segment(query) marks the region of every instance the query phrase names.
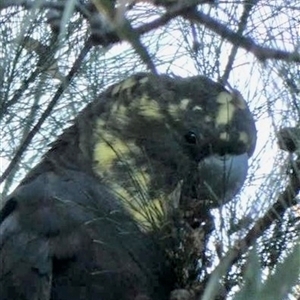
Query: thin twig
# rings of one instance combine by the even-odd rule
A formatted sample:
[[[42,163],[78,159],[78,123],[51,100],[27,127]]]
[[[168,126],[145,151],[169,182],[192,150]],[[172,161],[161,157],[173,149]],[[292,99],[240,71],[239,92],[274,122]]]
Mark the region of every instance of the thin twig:
[[[276,220],[280,219],[287,210],[289,208],[297,204],[297,196],[300,190],[300,180],[299,176],[300,158],[295,163],[296,166],[290,175],[289,182],[285,190],[278,196],[277,200],[267,212],[264,216],[257,220],[254,226],[252,227],[244,238],[236,242],[235,246],[227,252],[227,254],[222,258],[220,263],[216,269],[211,274],[204,294],[202,300],[216,299],[218,291],[219,279],[226,274],[234,263],[238,261],[241,257],[255,242],[270,226]]]
[[[255,43],[254,40],[230,29],[225,25],[222,24],[208,15],[196,10],[192,8],[204,2],[200,0],[192,0],[190,1],[183,1],[176,5],[167,8],[167,12],[162,16],[155,20],[139,27],[135,28],[136,33],[140,35],[147,33],[166,24],[174,18],[178,16],[182,16],[190,21],[192,20],[204,25],[217,34],[234,45],[238,44],[238,46],[245,49],[250,52],[261,61],[264,61],[270,59],[282,60],[290,62],[300,62],[300,53],[296,52],[292,52],[264,47]],[[61,3],[53,2],[40,2],[37,6],[36,1],[24,0],[2,0],[0,4],[0,9],[7,8],[11,6],[22,6],[28,9],[34,7],[63,9],[65,4],[63,1]],[[108,43],[113,44],[121,41],[117,35],[111,34]],[[101,44],[100,40],[99,44]]]
[[[81,66],[82,63],[88,53],[92,47],[91,39],[88,39],[80,53],[78,57],[75,61],[70,71],[66,77],[64,82],[59,86],[55,94],[45,110],[36,124],[24,139],[22,143],[16,152],[13,158],[8,166],[1,176],[0,179],[1,184],[18,163],[26,150],[28,146],[47,118],[48,118],[59,99]]]
[[[250,52],[258,59],[261,61],[266,61],[264,60],[271,59],[282,60],[290,62],[300,62],[300,53],[296,52],[291,52],[264,47],[256,44],[253,39],[238,34],[216,20],[205,14],[201,12],[192,11],[186,14],[185,13],[185,18],[199,23],[204,25],[223,38],[228,41],[234,44],[238,43],[240,47],[245,49]]]
[[[242,35],[244,31],[247,27],[247,22],[250,15],[250,13],[252,9],[259,1],[260,0],[254,0],[250,1],[245,1],[244,4],[244,10],[240,19],[237,32],[238,35]],[[229,56],[227,64],[223,75],[220,82],[225,85],[227,83],[229,76],[230,72],[231,72],[234,61],[239,48],[239,43],[234,43],[233,47]]]

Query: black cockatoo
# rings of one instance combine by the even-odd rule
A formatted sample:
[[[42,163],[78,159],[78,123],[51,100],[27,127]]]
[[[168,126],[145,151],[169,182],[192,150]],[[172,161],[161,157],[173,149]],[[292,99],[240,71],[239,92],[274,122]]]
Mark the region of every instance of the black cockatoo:
[[[0,215],[0,300],[46,300],[83,299],[96,300],[139,300],[143,299],[160,300],[169,299],[170,292],[178,287],[178,282],[170,254],[175,243],[172,234],[172,226],[176,226],[176,216],[200,203],[201,210],[220,206],[234,197],[241,187],[247,173],[247,163],[254,150],[256,139],[256,131],[254,121],[246,103],[238,92],[229,92],[221,85],[203,76],[184,78],[140,73],[110,87],[82,111],[71,126],[54,142],[39,164],[31,170],[19,186],[6,200]],[[201,218],[201,211],[195,208],[193,218]]]

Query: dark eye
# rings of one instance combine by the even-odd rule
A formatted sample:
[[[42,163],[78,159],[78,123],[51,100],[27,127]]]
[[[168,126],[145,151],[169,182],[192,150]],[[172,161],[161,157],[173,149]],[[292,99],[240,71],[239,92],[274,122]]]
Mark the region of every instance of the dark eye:
[[[195,133],[191,131],[190,131],[186,134],[185,135],[185,139],[187,143],[192,144],[196,144],[197,142],[197,138]]]

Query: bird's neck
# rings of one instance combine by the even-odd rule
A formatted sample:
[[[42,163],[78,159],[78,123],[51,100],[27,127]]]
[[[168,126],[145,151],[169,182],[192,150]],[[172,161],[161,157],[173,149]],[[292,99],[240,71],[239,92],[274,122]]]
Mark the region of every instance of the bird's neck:
[[[96,142],[94,146],[93,161],[93,170],[110,189],[124,204],[130,213],[138,222],[143,228],[156,226],[166,219],[167,203],[173,200],[173,193],[165,190],[165,187],[156,186],[155,191],[152,187],[156,176],[145,154],[141,148],[137,146],[134,142],[127,139],[123,139],[123,135],[118,135],[105,128],[106,123],[99,118],[95,133],[95,137]],[[137,158],[141,158],[139,163]]]

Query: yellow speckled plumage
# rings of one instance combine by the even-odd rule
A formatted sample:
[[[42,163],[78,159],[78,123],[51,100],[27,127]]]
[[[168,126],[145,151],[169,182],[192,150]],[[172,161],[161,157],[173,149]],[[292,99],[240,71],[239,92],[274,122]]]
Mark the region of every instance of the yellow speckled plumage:
[[[84,109],[69,128],[57,139],[41,161],[26,177],[9,198],[0,214],[0,257],[7,257],[0,266],[1,299],[41,299],[41,289],[56,299],[92,300],[169,299],[172,291],[179,286],[189,287],[198,279],[195,275],[196,266],[203,251],[204,239],[201,235],[202,224],[210,224],[210,209],[219,207],[233,199],[245,180],[248,160],[255,148],[256,134],[254,121],[246,103],[238,93],[226,91],[225,87],[203,76],[184,78],[140,73],[110,87]],[[224,172],[224,166],[228,169],[234,172]]]
[[[247,133],[242,131],[242,132],[239,133],[239,140],[241,141],[245,144],[249,144],[250,141],[248,136]]]
[[[229,104],[231,101],[232,103],[233,97],[230,93],[226,91],[227,92],[223,92],[219,93],[217,97],[216,98],[216,102],[220,104],[225,105]]]
[[[193,107],[193,111],[203,111],[203,107],[197,105]]]
[[[221,132],[219,138],[221,139],[219,140],[225,141],[229,141],[230,137],[228,133],[226,132]]]
[[[94,133],[95,144],[93,157],[95,171],[118,197],[122,200],[130,213],[141,227],[149,229],[155,224],[159,227],[160,222],[164,222],[164,214],[169,205],[176,206],[169,198],[175,188],[161,187],[155,180],[155,176],[159,175],[152,167],[151,158],[136,142],[136,130],[143,132],[143,126],[150,127],[152,123],[156,124],[155,130],[172,131],[172,125],[169,121],[182,123],[188,110],[195,113],[195,122],[206,124],[218,133],[215,137],[217,143],[232,143],[234,136],[231,132],[233,122],[236,122],[236,116],[247,109],[246,103],[240,95],[226,91],[217,92],[214,98],[204,98],[200,95],[193,97],[185,97],[179,93],[168,101],[161,102],[162,93],[152,94],[149,86],[155,91],[160,87],[152,84],[152,78],[148,76],[139,78],[134,77],[112,87],[111,92],[111,110],[98,119],[96,129]],[[249,138],[249,131],[240,130],[235,139],[247,148],[253,143],[253,139]],[[140,117],[138,124],[131,128],[131,124]]]
[[[225,103],[227,104],[220,105],[216,118],[216,124],[219,125],[225,125],[230,123],[236,110],[236,109],[232,103]]]
[[[118,84],[113,88],[112,93],[111,93],[113,97],[119,93],[126,90],[128,91],[129,90],[137,84],[137,81],[133,78],[129,78],[125,80],[122,83]]]
[[[112,132],[106,129],[108,122],[100,118],[97,122],[97,128],[94,135],[96,141],[93,152],[94,170],[97,174],[103,178],[105,183],[110,186],[110,188],[124,203],[131,215],[133,216],[143,229],[149,229],[155,223],[159,223],[162,218],[163,212],[161,199],[153,200],[149,203],[149,193],[148,189],[149,183],[149,175],[145,167],[135,168],[133,158],[141,156],[141,150],[133,143],[123,139]],[[159,106],[155,100],[148,98],[147,95],[134,101],[126,107],[118,102],[113,104],[109,122],[115,125],[121,125],[123,121],[130,122],[127,116],[128,110],[133,109],[142,116],[148,119],[160,119],[163,117],[159,109]],[[119,185],[115,180],[114,168],[116,164],[122,165],[129,170],[124,176],[123,180]],[[133,81],[127,81],[126,87],[132,87]],[[121,88],[118,90],[126,90]]]
[[[232,102],[233,98],[228,92],[221,92],[217,97],[216,101],[219,105],[218,111],[216,117],[216,124],[219,125],[225,125],[230,123],[236,110],[236,108]]]
[[[168,112],[174,119],[179,120],[183,113],[187,108],[190,103],[191,103],[191,99],[185,98],[181,99],[180,98],[180,102],[175,104],[170,103],[169,105],[168,103],[167,110]]]
[[[130,203],[124,203],[136,220],[144,226],[150,220],[157,223],[165,208],[162,204],[174,188],[160,187],[153,176],[158,175],[151,164],[151,156],[147,156],[143,148],[136,144],[138,126],[142,132],[143,126],[149,127],[155,121],[156,131],[159,127],[162,132],[172,131],[172,125],[168,122],[183,122],[188,110],[195,113],[195,122],[206,124],[218,133],[215,137],[217,143],[230,143],[233,138],[230,125],[235,119],[237,114],[247,109],[246,103],[240,95],[223,90],[213,92],[214,96],[204,97],[195,90],[195,97],[185,97],[181,91],[172,95],[169,101],[161,100],[164,96],[162,91],[157,93],[163,80],[156,84],[152,83],[153,78],[147,75],[139,77],[131,77],[112,87],[110,94],[112,98],[110,111],[101,115],[97,121],[97,125],[94,134],[95,143],[93,153],[94,169],[97,174],[102,177],[105,183],[110,185],[112,190],[124,200]],[[249,147],[253,140],[249,138],[249,132],[243,130],[238,133],[237,141],[242,143],[243,147]],[[139,117],[139,123],[130,129],[132,123]],[[198,86],[199,90],[209,87],[206,82],[204,87]],[[122,179],[118,178],[122,172]],[[156,96],[151,93],[152,89]],[[156,134],[152,132],[150,135]]]
[[[154,99],[149,98],[146,94],[137,99],[133,99],[132,103],[130,107],[135,110],[137,114],[143,116],[143,117],[155,120],[163,120],[164,116],[163,115],[160,107],[156,100]]]
[[[186,98],[182,98],[184,99],[181,99],[179,105],[179,109],[183,111],[187,109],[188,105],[191,103],[191,99]]]

